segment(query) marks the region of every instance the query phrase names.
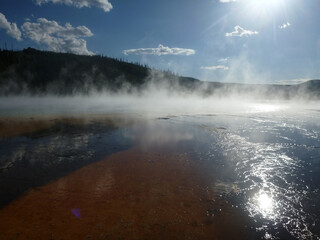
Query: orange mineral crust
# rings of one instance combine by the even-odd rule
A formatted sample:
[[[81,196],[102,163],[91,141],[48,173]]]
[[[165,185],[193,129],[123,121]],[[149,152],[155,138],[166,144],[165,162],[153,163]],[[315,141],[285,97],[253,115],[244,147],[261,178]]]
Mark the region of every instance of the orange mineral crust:
[[[148,152],[137,149],[133,149],[112,155],[106,159],[82,168],[58,180],[44,186],[31,190],[11,204],[0,210],[0,239],[116,239],[234,239],[245,238],[245,227],[240,215],[234,209],[214,197],[207,182],[209,178],[204,178],[201,172],[201,166],[195,164],[195,160],[185,154],[170,155],[157,152]]]
[[[6,138],[14,136],[18,136],[18,135],[30,133],[38,131],[52,127],[54,123],[53,121],[43,120],[38,120],[40,119],[34,120],[35,119],[22,120],[15,118],[16,119],[10,118],[6,119],[0,118],[0,138]]]
[[[87,116],[80,115],[72,116],[56,115],[58,116],[28,117],[0,117],[0,138],[6,138],[29,134],[31,136],[35,133],[40,131],[47,130],[53,127],[58,124],[69,124],[73,126],[83,126],[94,123],[98,123],[107,126],[115,128],[120,127],[131,125],[138,121],[139,118],[128,114],[125,115],[125,119],[122,115],[113,114],[105,115],[92,114]]]

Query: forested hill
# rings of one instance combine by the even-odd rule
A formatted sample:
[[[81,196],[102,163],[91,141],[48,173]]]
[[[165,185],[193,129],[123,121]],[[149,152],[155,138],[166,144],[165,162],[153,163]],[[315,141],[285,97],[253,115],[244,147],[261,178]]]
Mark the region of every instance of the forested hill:
[[[299,85],[262,85],[242,84],[211,82],[205,82],[192,78],[178,76],[170,72],[166,71],[155,70],[143,65],[130,63],[112,58],[97,55],[93,56],[85,56],[66,53],[59,53],[44,51],[40,51],[32,48],[28,48],[22,51],[18,51],[0,50],[0,96],[25,94],[36,95],[51,94],[58,95],[87,94],[99,92],[138,92],[144,90],[150,83],[158,88],[163,87],[170,91],[182,91],[185,93],[195,92],[204,96],[208,96],[215,95],[221,97],[235,94],[256,96],[264,98],[294,98],[298,96],[305,98],[320,98],[320,80],[312,80]]]
[[[130,63],[112,58],[97,55],[93,56],[85,56],[66,53],[59,53],[44,51],[29,48],[22,51],[16,51],[0,50],[0,95],[28,93],[33,94],[44,94],[49,93],[63,95],[77,93],[89,93],[93,91],[117,91],[124,88],[128,91],[132,89],[141,89],[147,82],[154,81],[163,81],[163,79],[170,82],[193,83],[197,81],[196,79],[179,77],[170,72],[162,71],[152,70],[146,66]]]

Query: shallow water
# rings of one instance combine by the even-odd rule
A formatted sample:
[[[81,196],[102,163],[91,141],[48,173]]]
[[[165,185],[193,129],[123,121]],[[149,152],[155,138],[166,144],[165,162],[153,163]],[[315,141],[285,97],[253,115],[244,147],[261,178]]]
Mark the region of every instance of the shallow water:
[[[279,112],[230,115],[204,116],[190,116],[180,120],[192,124],[196,123],[211,133],[214,141],[206,150],[198,151],[199,159],[210,159],[217,168],[218,184],[215,190],[243,209],[256,222],[255,227],[266,239],[288,238],[307,239],[318,239],[320,235],[319,221],[320,217],[320,209],[318,203],[320,199],[319,187],[320,183],[320,114],[316,111],[306,110],[298,114],[291,112]]]
[[[204,113],[204,108],[196,112],[178,112],[174,115],[162,113],[155,117],[137,121],[123,126],[104,124],[99,121],[90,121],[83,125],[59,122],[47,129],[26,134],[0,139],[1,191],[1,207],[4,207],[30,188],[42,185],[66,175],[79,168],[100,160],[107,155],[135,146],[144,151],[154,151],[170,154],[188,154],[202,167],[202,174],[208,177],[207,187],[213,192],[218,203],[225,202],[240,213],[247,226],[246,231],[252,238],[277,239],[320,239],[320,208],[318,204],[320,197],[320,112],[315,106],[301,107],[296,112],[292,106],[262,103],[235,110]],[[228,221],[232,222],[233,212],[227,207],[220,206],[203,213],[213,215],[223,214],[227,219],[225,229],[228,229]]]
[[[130,147],[131,142],[123,136],[123,128],[120,132],[117,127],[101,123],[91,122],[84,123],[59,121],[44,126],[48,127],[32,132],[28,132],[17,136],[0,138],[0,202],[0,208],[21,195],[30,188],[40,186],[65,175],[84,166],[99,160],[115,152],[121,151]],[[33,120],[29,124],[34,125]]]

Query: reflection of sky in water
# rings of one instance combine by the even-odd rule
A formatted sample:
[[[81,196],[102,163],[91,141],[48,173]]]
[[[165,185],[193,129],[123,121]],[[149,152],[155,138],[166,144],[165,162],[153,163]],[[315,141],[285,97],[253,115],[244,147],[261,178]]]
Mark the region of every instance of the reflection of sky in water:
[[[38,161],[43,161],[43,159],[48,159],[44,164],[49,165],[52,160],[56,162],[64,161],[67,157],[69,161],[79,157],[83,158],[92,156],[92,152],[88,151],[85,151],[88,144],[89,138],[94,134],[83,134],[80,136],[72,136],[74,137],[60,135],[52,136],[49,138],[44,138],[34,139],[31,144],[28,138],[21,137],[19,143],[20,147],[13,147],[8,155],[3,155],[0,157],[0,161],[3,165],[2,168],[5,168],[4,165],[13,164],[23,161],[23,159],[28,160],[28,164],[33,164]],[[5,161],[10,159],[10,161]]]
[[[320,164],[319,160],[320,152],[320,116],[318,112],[305,111],[300,113],[272,111],[268,106],[266,111],[238,115],[192,116],[181,120],[191,123],[195,123],[211,133],[215,141],[211,146],[210,153],[198,153],[206,158],[211,158],[216,165],[220,162],[220,172],[214,173],[224,184],[230,186],[228,190],[221,188],[221,183],[215,186],[220,190],[236,196],[242,208],[248,211],[249,215],[257,221],[257,230],[264,232],[264,238],[284,238],[289,237],[278,233],[281,227],[289,231],[291,235],[297,238],[309,238],[319,236],[320,232],[317,227],[320,217],[320,210],[318,206],[320,199],[319,187],[320,183]],[[235,181],[237,191],[232,191],[231,187]]]
[[[112,148],[124,143],[124,138],[146,149],[156,147],[170,150],[170,145],[173,149],[180,147],[185,151],[193,152],[194,156],[200,160],[210,160],[217,170],[212,174],[216,176],[215,190],[228,197],[234,194],[238,205],[257,221],[257,230],[261,231],[266,238],[282,237],[277,232],[279,228],[279,224],[296,238],[310,238],[315,233],[319,235],[320,231],[317,227],[320,223],[320,210],[318,206],[320,199],[320,165],[319,161],[320,151],[320,117],[318,111],[310,111],[292,112],[285,106],[266,103],[252,104],[244,111],[243,107],[235,111],[228,111],[215,115],[198,115],[192,114],[176,116],[168,120],[160,119],[151,124],[147,123],[122,129],[118,137],[111,136],[109,132],[97,131],[97,126],[88,131],[74,132],[70,134],[54,134],[33,139],[17,138],[5,142],[6,149],[0,148],[3,154],[0,158],[1,167],[9,168],[20,162],[23,166],[27,159],[34,165],[36,160],[44,167],[39,173],[43,174],[43,169],[59,166],[58,162],[86,160],[93,157],[98,158],[98,153],[106,154],[105,147]],[[102,189],[108,190],[113,183],[113,174],[107,171],[105,177],[96,185],[96,194],[100,193]],[[223,106],[217,109],[223,110]]]
[[[193,140],[195,133],[190,128],[186,129],[186,127],[168,123],[167,121],[160,121],[154,122],[146,122],[145,124],[133,126],[130,130],[125,133],[126,137],[134,141],[137,146],[144,150],[149,150],[153,148],[165,148],[166,151],[170,150],[170,146],[174,148],[178,148],[179,144],[189,142]]]
[[[63,123],[58,123],[52,127],[41,131],[24,135],[0,140],[0,207],[17,197],[30,188],[41,185],[65,175],[81,167],[101,159],[114,152],[120,151],[129,147],[131,143],[123,134],[119,129],[102,124],[93,123],[86,125],[82,125]],[[63,193],[66,186],[61,184],[59,192]],[[105,184],[101,181],[101,185]]]

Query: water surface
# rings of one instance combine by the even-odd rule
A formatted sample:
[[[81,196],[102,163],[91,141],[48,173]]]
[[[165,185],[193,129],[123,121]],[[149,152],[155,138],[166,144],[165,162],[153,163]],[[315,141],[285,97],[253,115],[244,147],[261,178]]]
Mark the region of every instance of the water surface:
[[[205,232],[201,224],[206,224],[208,229],[228,229],[231,225],[235,231],[233,235],[223,234],[213,230],[212,234],[226,239],[235,238],[240,231],[249,238],[280,239],[319,239],[320,233],[319,225],[320,211],[318,204],[320,197],[319,187],[320,183],[320,111],[316,104],[296,107],[292,104],[263,102],[239,107],[217,107],[207,108],[210,103],[206,102],[192,111],[188,108],[168,112],[158,110],[143,116],[144,110],[134,114],[140,118],[128,121],[132,116],[132,108],[129,115],[122,114],[127,110],[124,105],[121,109],[122,115],[116,119],[110,120],[110,113],[100,116],[104,108],[99,108],[99,119],[74,121],[58,118],[40,128],[4,136],[0,140],[0,162],[1,206],[4,211],[19,198],[35,187],[40,187],[53,181],[69,178],[72,172],[100,161],[113,153],[134,148],[139,150],[145,162],[138,162],[145,167],[163,155],[178,163],[173,169],[182,169],[192,161],[192,169],[197,169],[196,173],[184,175],[181,171],[182,180],[174,181],[181,176],[172,170],[166,179],[155,184],[170,182],[180,185],[184,182],[191,188],[192,182],[200,187],[196,195],[210,203],[206,204],[198,203],[199,208],[194,208],[194,212],[199,214],[199,220],[193,222],[195,232],[191,232],[200,234]],[[155,195],[144,195],[152,185],[145,185],[135,194],[129,195],[134,199],[160,196],[164,188],[153,190]],[[156,169],[143,167],[143,171],[138,174],[149,176],[146,181],[153,181],[151,172]],[[101,184],[95,188],[104,193],[110,188],[110,184]],[[159,233],[169,226],[162,222],[153,230]],[[129,169],[131,162],[128,154],[127,164],[121,165],[121,169]],[[79,214],[79,207],[69,205],[73,212]],[[176,202],[175,194],[162,193]],[[167,163],[156,167],[163,168],[171,162]],[[130,212],[130,217],[139,213]],[[189,199],[193,199],[194,195],[187,195]],[[205,191],[210,195],[202,195]],[[113,176],[109,171],[108,177]],[[161,209],[165,211],[165,204]],[[29,121],[34,124],[34,119]],[[148,221],[144,222],[148,226]]]

